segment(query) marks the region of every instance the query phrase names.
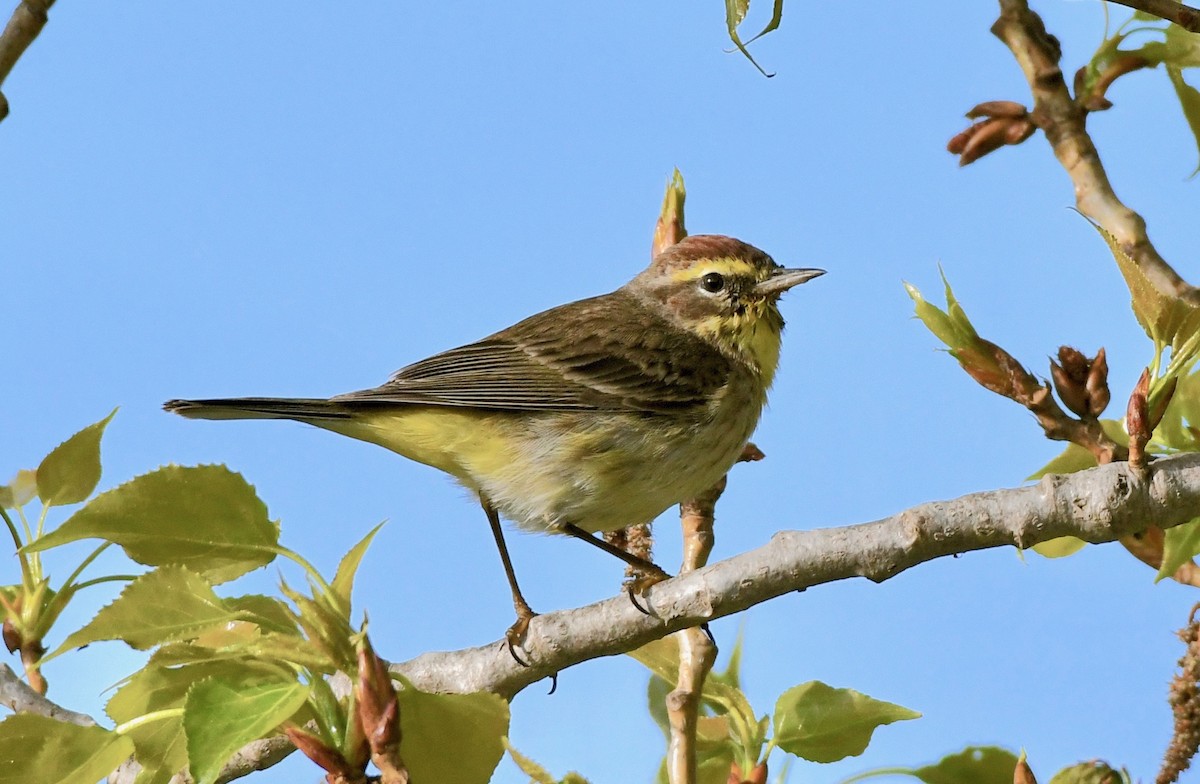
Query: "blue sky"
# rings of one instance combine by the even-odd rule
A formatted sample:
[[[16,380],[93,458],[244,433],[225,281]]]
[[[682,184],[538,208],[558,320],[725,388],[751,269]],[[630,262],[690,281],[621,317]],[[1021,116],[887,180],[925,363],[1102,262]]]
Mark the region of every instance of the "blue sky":
[[[0,386],[0,477],[33,465],[61,439],[121,406],[105,437],[103,489],[167,463],[224,463],[246,475],[283,525],[283,540],[327,570],[373,525],[389,519],[362,568],[356,601],[370,612],[376,647],[391,660],[494,641],[511,621],[511,606],[485,521],[474,502],[444,476],[379,449],[291,423],[192,423],[159,411],[168,397],[332,394],[377,384],[406,363],[486,335],[542,308],[614,289],[643,268],[664,183],[676,165],[687,179],[689,230],[737,235],[791,266],[823,266],[830,274],[788,295],[782,367],[756,439],[768,459],[736,468],[718,511],[716,559],[763,544],[774,531],[871,521],[920,502],[1016,484],[1059,451],[1019,406],[977,388],[913,318],[903,279],[938,297],[940,262],[979,331],[1040,372],[1060,343],[1108,350],[1114,399],[1122,402],[1150,354],[1113,261],[1095,232],[1072,210],[1073,189],[1040,135],[961,171],[943,147],[975,102],[1028,96],[1010,53],[988,33],[994,3],[788,4],[783,28],[754,46],[771,80],[727,49],[721,3],[327,5],[58,3],[47,28],[4,85],[13,113],[1,126],[5,381]],[[930,762],[971,742],[1025,747],[1038,776],[1098,756],[1150,779],[1171,732],[1164,691],[1181,649],[1174,636],[1197,596],[1165,582],[1113,545],[1054,562],[997,550],[927,564],[878,586],[860,579],[816,588],[712,625],[725,646],[745,626],[745,687],[763,714],[786,687],[815,678],[918,709],[925,718],[881,729],[865,756],[829,766],[796,765],[792,781],[832,782],[869,767]],[[564,672],[555,696],[535,686],[515,699],[512,743],[559,775],[575,768],[597,782],[651,780],[663,745],[643,706],[646,674],[633,660],[613,657]],[[1145,215],[1161,252],[1194,281],[1195,149],[1164,73],[1123,78],[1090,125],[1120,196]],[[571,540],[514,533],[509,541],[530,602],[541,611],[577,606],[615,594],[621,566]],[[50,666],[51,697],[98,715],[107,689],[141,661],[115,644],[97,644]],[[1039,2],[1064,47],[1067,72],[1084,63],[1104,30],[1097,2]],[[659,562],[677,563],[678,535],[671,512],[657,525]],[[317,771],[296,758],[252,781],[317,780]],[[263,591],[276,581],[272,570],[237,585]],[[494,780],[524,781],[506,760]]]

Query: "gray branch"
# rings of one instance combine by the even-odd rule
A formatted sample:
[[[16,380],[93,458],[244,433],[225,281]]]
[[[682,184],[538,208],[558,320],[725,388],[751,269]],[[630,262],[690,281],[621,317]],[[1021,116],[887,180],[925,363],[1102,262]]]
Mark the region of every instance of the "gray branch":
[[[1096,544],[1139,532],[1151,523],[1166,530],[1200,516],[1200,453],[1162,459],[1137,472],[1126,463],[1115,463],[1065,476],[1049,475],[1033,486],[971,494],[954,500],[923,504],[878,521],[836,528],[780,532],[762,547],[653,586],[647,598],[654,615],[641,614],[624,594],[592,605],[538,616],[531,623],[525,648],[528,667],[517,666],[500,640],[485,646],[453,652],[433,652],[392,667],[423,690],[453,693],[490,691],[509,698],[531,684],[569,667],[602,656],[622,654],[673,632],[748,609],[776,597],[834,581],[862,576],[879,583],[909,568],[937,558],[1004,546],[1028,547],[1057,537],[1074,536]],[[222,780],[232,780],[268,766],[285,755],[277,740],[244,750],[223,772]],[[132,768],[109,779],[113,782],[132,782]]]
[[[0,704],[17,713],[29,713],[83,726],[93,726],[96,722],[89,716],[63,708],[40,694],[23,681],[7,664],[0,664]]]
[[[48,18],[48,10],[56,0],[22,0],[17,6],[0,36],[0,84],[1,86],[16,62],[41,31]],[[9,109],[7,100],[0,91],[0,122],[7,116]]]

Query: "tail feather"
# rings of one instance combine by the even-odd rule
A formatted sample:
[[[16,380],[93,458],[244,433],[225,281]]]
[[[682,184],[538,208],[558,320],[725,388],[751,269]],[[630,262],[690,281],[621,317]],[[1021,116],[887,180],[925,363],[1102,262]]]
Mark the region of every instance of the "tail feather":
[[[279,398],[230,398],[232,399],[169,400],[163,406],[164,410],[189,418],[213,420],[246,419],[288,419],[300,421],[351,418],[351,412],[343,405],[323,399]]]

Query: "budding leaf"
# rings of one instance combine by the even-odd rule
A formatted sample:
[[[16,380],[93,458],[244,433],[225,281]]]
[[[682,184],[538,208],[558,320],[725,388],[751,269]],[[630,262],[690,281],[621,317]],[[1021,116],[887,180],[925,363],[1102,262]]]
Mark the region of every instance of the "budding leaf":
[[[85,500],[94,490],[101,476],[100,452],[100,441],[106,427],[116,413],[116,408],[107,417],[83,429],[62,443],[43,459],[36,472],[37,492],[43,503],[49,506],[72,504]]]
[[[487,784],[505,751],[502,740],[507,734],[509,725],[509,704],[497,695],[484,692],[468,694],[433,694],[419,691],[405,682],[398,692],[401,738],[400,754],[414,782],[437,782],[441,784]],[[455,738],[456,750],[454,754],[446,754],[446,738]]]
[[[662,207],[654,231],[651,256],[654,257],[687,236],[684,214],[686,191],[681,172],[676,167],[671,181],[667,186]]]
[[[915,769],[911,774],[926,784],[963,784],[968,781],[972,784],[1012,784],[1018,757],[1005,749],[994,747],[967,747],[962,751],[945,757],[935,764]]]
[[[101,538],[122,546],[130,558],[147,566],[182,564],[216,584],[233,579],[272,561],[278,546],[279,528],[268,519],[266,506],[241,475],[219,465],[189,467],[167,466],[134,479],[96,497],[55,530],[28,546],[26,550],[39,551],[80,539]]]
[[[1200,554],[1200,518],[1196,518],[1188,522],[1178,525],[1166,530],[1163,546],[1162,563],[1155,578],[1155,582],[1171,577],[1183,564],[1187,563]]]
[[[102,609],[86,626],[70,635],[52,655],[99,640],[121,639],[135,649],[144,650],[161,643],[192,638],[204,630],[233,621],[239,616],[228,609],[213,592],[211,585],[198,575],[180,566],[165,566],[141,576],[125,588],[117,599]]]
[[[1185,117],[1199,148],[1200,146],[1200,91],[1185,82],[1179,68],[1168,64],[1166,71],[1176,91]],[[1200,170],[1200,163],[1192,173],[1193,177]]]
[[[384,524],[380,523],[368,532],[341,560],[331,585],[339,602],[343,605],[341,609],[343,615],[349,619],[351,613],[351,596],[354,578],[361,561],[375,536]]]
[[[80,726],[33,714],[14,714],[0,722],[0,767],[0,784],[76,784],[104,779],[134,753],[134,744],[130,739],[97,726]]]
[[[190,772],[197,784],[214,784],[226,762],[247,743],[269,735],[305,705],[309,691],[308,687],[294,680],[282,680],[249,686],[240,683],[232,684],[217,678],[209,678],[194,685],[187,694],[183,724],[186,736]]]
[[[774,738],[780,748],[792,754],[814,762],[834,762],[849,756],[859,755],[865,750],[876,727],[894,722],[918,718],[921,714],[901,706],[876,700],[851,689],[836,689],[818,681],[811,681],[787,690],[777,701],[774,718]]]
[[[1136,318],[1151,339],[1158,345],[1181,346],[1200,332],[1200,309],[1171,293],[1162,291],[1150,280],[1142,269],[1122,248],[1117,238],[1100,226],[1096,225],[1097,230],[1108,245],[1131,293],[1133,310]],[[1195,359],[1194,349],[1188,357],[1172,357],[1172,365],[1182,362],[1181,369]]]
[[[1049,784],[1128,784],[1131,780],[1127,772],[1123,770],[1117,771],[1101,761],[1094,761],[1081,763],[1061,770],[1050,780]]]

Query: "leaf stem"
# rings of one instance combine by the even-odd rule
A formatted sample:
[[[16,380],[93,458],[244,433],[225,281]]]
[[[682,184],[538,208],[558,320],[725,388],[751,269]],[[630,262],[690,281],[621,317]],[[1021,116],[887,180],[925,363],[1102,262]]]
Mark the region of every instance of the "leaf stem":
[[[116,735],[124,735],[140,726],[158,721],[184,716],[184,708],[178,707],[179,708],[166,709],[152,712],[137,717],[117,726],[113,731]]]
[[[32,591],[32,576],[30,572],[28,557],[22,550],[22,544],[20,535],[12,519],[4,508],[0,505],[0,514],[3,518],[13,540],[15,546],[15,550],[20,562],[22,575],[22,581],[23,587],[27,593]]]
[[[884,767],[871,770],[860,773],[843,780],[839,784],[851,784],[871,778],[888,775],[898,775],[915,776],[913,769],[897,767]]]
[[[325,595],[336,600],[336,595],[332,588],[313,565],[297,552],[281,545],[276,545],[268,549],[277,554],[285,557],[302,567],[307,574],[318,586]]]
[[[83,560],[65,581],[59,591],[60,594],[69,590],[76,589],[83,586],[73,586],[76,580],[84,570],[88,566],[106,549],[113,543],[106,541],[100,545],[89,555]]]

